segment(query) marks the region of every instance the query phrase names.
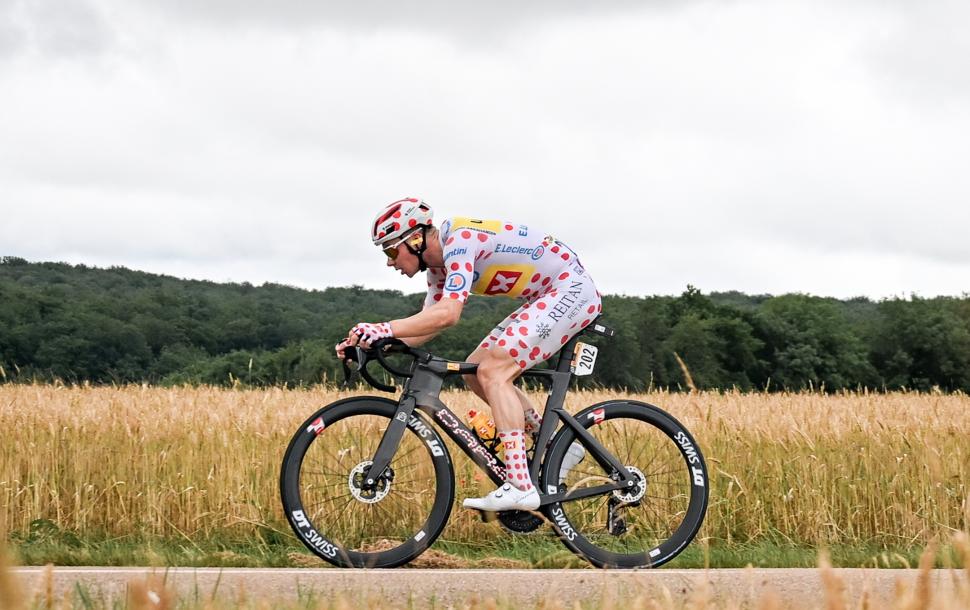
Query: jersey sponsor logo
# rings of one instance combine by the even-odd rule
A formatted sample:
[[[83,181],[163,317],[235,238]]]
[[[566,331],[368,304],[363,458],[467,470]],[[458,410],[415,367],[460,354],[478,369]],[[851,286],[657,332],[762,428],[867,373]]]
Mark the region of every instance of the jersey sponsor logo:
[[[546,314],[546,317],[556,322],[569,312],[572,306],[574,309],[569,319],[575,316],[578,311],[577,301],[582,297],[583,281],[571,281],[568,289],[561,290],[562,295]]]
[[[444,255],[445,261],[451,257],[464,254],[467,252],[467,248],[462,247],[460,248],[456,248],[451,250]]]
[[[494,235],[498,234],[502,229],[504,223],[497,220],[482,220],[466,217],[456,217],[451,220],[450,232],[453,232],[463,228],[472,229]]]
[[[536,247],[530,256],[532,260],[536,260],[540,259],[543,255],[545,250],[541,244],[540,246]]]
[[[511,297],[518,297],[529,284],[531,278],[535,271],[535,266],[528,264],[508,264],[496,263],[486,268],[473,286],[472,292],[483,295],[497,295]]]
[[[524,237],[528,235],[528,230],[527,226],[524,225],[520,225],[518,231],[518,235]]]
[[[448,275],[445,284],[445,289],[449,291],[460,291],[465,287],[466,281],[465,277],[460,273],[455,272]]]
[[[532,256],[533,260],[537,259],[534,255],[536,248],[531,248],[522,246],[510,245],[500,243],[495,246],[494,251],[495,253],[516,254],[527,255]]]
[[[516,284],[521,278],[523,272],[513,271],[500,271],[495,273],[490,283],[485,287],[484,294],[489,295],[509,294],[514,288]]]

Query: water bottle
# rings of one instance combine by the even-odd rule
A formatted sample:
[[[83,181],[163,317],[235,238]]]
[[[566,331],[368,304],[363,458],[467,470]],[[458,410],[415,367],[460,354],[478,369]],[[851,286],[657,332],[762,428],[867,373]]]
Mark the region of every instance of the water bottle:
[[[499,440],[493,419],[486,413],[477,411],[473,409],[468,411],[468,421],[469,425],[475,434],[490,451],[501,460],[504,460],[504,446]]]
[[[477,411],[472,409],[468,411],[468,423],[471,428],[480,439],[487,442],[492,441],[496,436],[496,430],[494,422],[487,413]]]

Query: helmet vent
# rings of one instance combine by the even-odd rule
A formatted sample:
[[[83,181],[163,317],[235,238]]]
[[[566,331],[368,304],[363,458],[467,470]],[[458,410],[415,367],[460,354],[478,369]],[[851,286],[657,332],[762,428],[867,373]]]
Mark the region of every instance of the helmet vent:
[[[401,207],[399,203],[389,208],[383,215],[379,217],[374,226],[374,232],[376,233],[380,225],[392,217]]]

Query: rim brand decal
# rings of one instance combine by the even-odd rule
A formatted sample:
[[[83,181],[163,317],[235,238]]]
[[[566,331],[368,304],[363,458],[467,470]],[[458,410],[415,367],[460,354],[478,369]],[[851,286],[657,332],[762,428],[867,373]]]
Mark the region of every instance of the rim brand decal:
[[[562,507],[556,507],[552,512],[555,524],[560,531],[568,540],[573,541],[576,537],[576,532],[566,518],[561,508]]]
[[[674,438],[681,447],[690,464],[695,465],[700,462],[700,458],[691,441],[683,431],[678,431]]]
[[[430,429],[420,420],[415,416],[413,414],[408,422],[408,427],[414,431],[423,439],[427,439],[431,434]]]
[[[318,436],[325,428],[325,424],[323,421],[322,417],[318,417],[306,428],[306,432],[314,434]]]
[[[592,419],[594,424],[595,425],[600,423],[604,420],[605,414],[605,408],[598,408],[593,411],[587,415],[587,419]]]
[[[292,516],[302,537],[311,545],[316,548],[329,557],[335,557],[337,552],[337,547],[332,543],[318,533],[312,526],[303,511],[297,510],[292,512]]]

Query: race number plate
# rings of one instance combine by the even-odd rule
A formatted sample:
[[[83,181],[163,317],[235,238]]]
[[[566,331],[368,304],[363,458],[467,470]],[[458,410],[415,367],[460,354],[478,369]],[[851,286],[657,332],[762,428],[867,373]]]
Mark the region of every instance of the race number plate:
[[[571,372],[577,376],[583,376],[592,374],[598,350],[595,346],[579,342],[575,347],[573,360],[571,366]]]

